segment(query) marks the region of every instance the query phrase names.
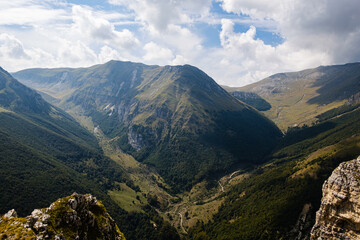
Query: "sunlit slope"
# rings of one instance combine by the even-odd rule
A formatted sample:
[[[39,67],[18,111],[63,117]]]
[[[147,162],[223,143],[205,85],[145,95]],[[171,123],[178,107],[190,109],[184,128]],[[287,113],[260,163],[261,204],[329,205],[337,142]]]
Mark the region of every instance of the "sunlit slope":
[[[262,97],[271,104],[272,108],[264,113],[268,117],[274,121],[282,130],[286,130],[289,126],[308,124],[312,123],[317,115],[341,105],[354,95],[360,91],[360,63],[350,63],[350,64],[330,66],[322,66],[317,68],[305,70],[298,72],[276,74],[256,83],[240,88],[231,88],[230,91],[238,90],[243,91],[248,91],[256,93]]]

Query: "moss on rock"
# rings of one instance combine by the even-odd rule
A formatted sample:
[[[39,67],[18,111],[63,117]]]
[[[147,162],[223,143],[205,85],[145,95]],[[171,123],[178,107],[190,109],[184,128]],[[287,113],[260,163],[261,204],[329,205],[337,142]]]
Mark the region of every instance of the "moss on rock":
[[[82,195],[75,193],[70,196],[59,199],[50,205],[50,207],[41,209],[35,209],[30,216],[23,218],[19,218],[14,210],[10,210],[7,214],[3,215],[0,220],[0,239],[22,239],[26,240],[35,239],[64,240],[73,239],[96,240],[104,239],[105,240],[125,240],[124,236],[120,231],[115,222],[107,212],[103,204],[90,194]]]

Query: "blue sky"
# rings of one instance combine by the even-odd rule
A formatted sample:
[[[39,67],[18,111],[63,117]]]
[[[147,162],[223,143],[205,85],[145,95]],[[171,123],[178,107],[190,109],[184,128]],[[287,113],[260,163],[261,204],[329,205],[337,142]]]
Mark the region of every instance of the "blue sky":
[[[13,0],[0,2],[0,66],[10,71],[34,67],[84,67],[106,62],[112,59],[162,65],[171,65],[190,64],[199,67],[221,84],[233,86],[241,86],[258,81],[274,73],[299,70],[325,65],[360,61],[360,5],[357,0],[323,0],[319,1],[303,0],[196,0],[105,0],[101,1],[89,0]]]

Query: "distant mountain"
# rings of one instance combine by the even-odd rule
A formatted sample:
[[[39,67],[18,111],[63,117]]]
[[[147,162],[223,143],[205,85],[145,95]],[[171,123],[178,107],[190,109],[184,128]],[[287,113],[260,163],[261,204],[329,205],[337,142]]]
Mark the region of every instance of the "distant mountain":
[[[70,69],[30,69],[21,71],[13,74],[22,82],[48,95],[49,100],[61,108],[74,114],[87,116],[91,118],[97,128],[102,130],[106,135],[114,140],[121,149],[133,155],[139,161],[155,166],[163,177],[176,189],[184,189],[205,178],[210,179],[238,167],[261,162],[277,143],[281,133],[274,124],[252,108],[234,98],[218,85],[202,71],[189,65],[160,67],[128,62],[111,61],[107,63],[88,68]]]
[[[271,104],[272,108],[264,114],[271,119],[283,130],[295,125],[310,124],[316,120],[316,116],[329,110],[338,107],[342,105],[350,99],[360,91],[360,63],[350,63],[345,65],[323,66],[312,69],[305,70],[297,72],[276,74],[256,83],[240,88],[232,88],[231,91],[237,90],[242,91],[253,92],[258,94]]]

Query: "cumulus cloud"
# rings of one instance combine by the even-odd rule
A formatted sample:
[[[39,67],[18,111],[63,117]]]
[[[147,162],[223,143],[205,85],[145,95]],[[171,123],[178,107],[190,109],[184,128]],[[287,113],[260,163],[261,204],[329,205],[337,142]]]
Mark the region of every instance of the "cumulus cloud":
[[[271,73],[271,69],[278,69],[282,62],[278,55],[276,47],[270,45],[266,45],[262,40],[256,38],[256,29],[254,26],[250,26],[246,32],[234,33],[234,21],[227,19],[223,19],[221,31],[219,35],[222,48],[215,49],[210,52],[211,60],[204,65],[204,69],[208,70],[210,74],[222,84],[235,86],[250,83],[257,79],[261,79],[267,76]],[[207,67],[207,65],[215,65],[220,66],[212,69]],[[219,61],[218,65],[215,61]]]
[[[211,0],[201,0],[197,1],[187,0],[180,1],[158,0],[109,0],[110,4],[120,5],[132,10],[135,14],[135,19],[142,24],[143,42],[148,42],[142,46],[145,53],[139,60],[149,63],[162,64],[181,64],[195,62],[194,60],[203,52],[202,39],[188,27],[194,20],[208,15],[212,2]],[[158,52],[152,52],[156,47]]]
[[[39,66],[43,66],[45,67],[54,65],[54,59],[52,55],[43,50],[38,48],[34,48],[26,49],[21,41],[14,36],[4,33],[0,34],[0,62],[2,67],[9,71],[18,70],[20,66],[24,68],[28,67]]]
[[[233,20],[223,18],[221,22],[222,26],[221,31],[219,34],[222,48],[214,48],[208,55],[207,60],[201,62],[202,68],[211,74],[219,83],[232,86],[239,86],[249,84],[262,79],[277,72],[294,70],[298,70],[310,67],[316,66],[320,63],[326,63],[328,58],[326,53],[310,51],[310,50],[296,48],[290,45],[286,42],[277,46],[273,46],[266,44],[261,40],[256,37],[256,27],[251,26],[244,32],[235,32]],[[219,66],[214,68],[213,66]]]
[[[13,36],[9,35],[5,33],[1,33],[3,34],[0,34],[0,56],[8,58],[16,58],[14,59],[21,58],[30,59],[30,57],[26,54],[24,50],[23,45],[20,41]]]
[[[174,59],[171,61],[171,65],[183,65],[189,63],[189,60],[184,57],[185,56],[180,55],[176,55]]]
[[[121,60],[125,61],[129,59],[124,58],[117,50],[110,47],[106,45],[102,47],[100,52],[98,56],[99,60],[100,63],[104,63],[109,61],[112,60]]]
[[[170,62],[174,57],[172,52],[170,49],[162,47],[153,42],[148,42],[144,47],[144,49],[146,53],[143,58],[146,62],[154,64],[166,64]]]
[[[226,11],[235,13],[248,15],[255,19],[261,18],[274,21],[277,25],[277,31],[284,37],[286,44],[296,50],[298,49],[328,53],[328,62],[342,62],[359,60],[360,50],[352,48],[349,44],[346,46],[342,44],[348,42],[354,45],[360,45],[360,13],[360,3],[356,0],[348,0],[344,1],[330,0],[315,1],[309,0],[276,0],[272,1],[256,0],[220,0],[222,8]]]
[[[176,24],[189,23],[193,21],[194,16],[199,17],[207,15],[211,6],[212,0],[199,0],[195,1],[191,0],[174,1],[164,0],[109,0],[109,3],[116,5],[121,5],[126,7],[132,10],[136,13],[136,18],[151,29],[151,31],[163,31],[167,30],[168,26],[172,24]]]
[[[140,42],[135,37],[133,33],[127,29],[120,31],[115,30],[115,26],[107,20],[103,18],[95,17],[92,13],[92,11],[80,6],[76,5],[72,7],[73,19],[74,23],[73,28],[78,30],[82,34],[87,34],[87,36],[98,40],[103,41],[107,44],[114,45],[124,49],[128,49],[135,46]]]
[[[221,6],[225,11],[234,13],[239,14],[249,15],[255,18],[274,18],[277,13],[282,13],[288,5],[287,6],[286,2],[290,5],[293,0],[286,1],[280,0],[267,1],[261,0],[218,0],[221,4]]]
[[[81,41],[72,42],[65,40],[59,50],[58,55],[58,61],[63,63],[67,63],[68,65],[77,67],[89,65],[93,64],[97,62],[97,56],[92,49],[91,49]]]

